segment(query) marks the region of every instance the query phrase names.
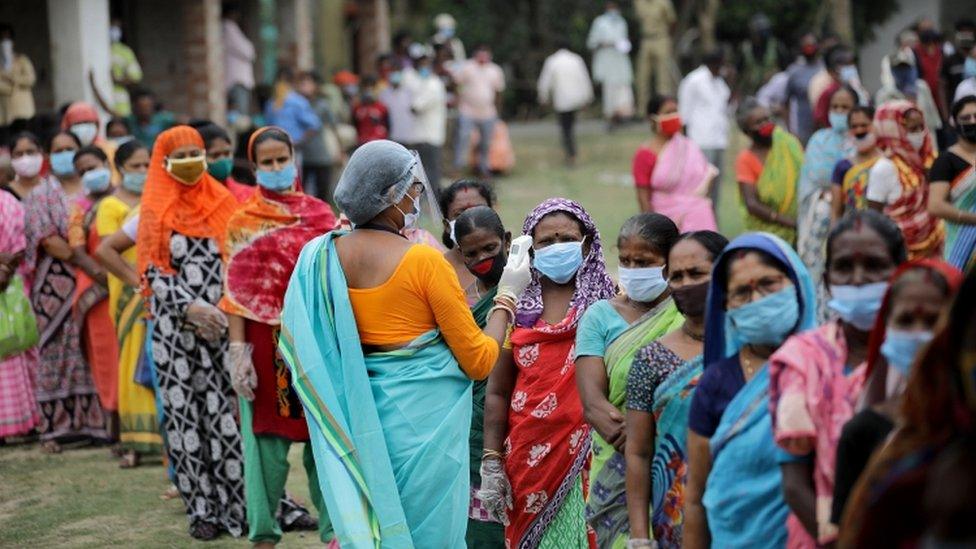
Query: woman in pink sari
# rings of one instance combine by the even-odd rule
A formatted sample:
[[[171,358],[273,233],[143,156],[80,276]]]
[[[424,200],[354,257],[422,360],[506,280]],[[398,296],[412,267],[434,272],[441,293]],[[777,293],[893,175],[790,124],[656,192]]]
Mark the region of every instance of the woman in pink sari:
[[[648,113],[653,134],[650,140],[639,147],[633,159],[632,170],[641,212],[656,212],[670,217],[682,232],[717,229],[709,193],[718,169],[710,164],[698,146],[681,133],[682,124],[675,99],[664,96],[655,96],[648,104]]]

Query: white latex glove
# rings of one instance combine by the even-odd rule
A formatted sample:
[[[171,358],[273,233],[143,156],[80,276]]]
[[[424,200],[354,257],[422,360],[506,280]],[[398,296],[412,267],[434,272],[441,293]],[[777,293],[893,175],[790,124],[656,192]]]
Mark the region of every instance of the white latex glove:
[[[505,266],[501,277],[497,286],[497,295],[508,297],[514,302],[518,302],[520,296],[528,286],[531,280],[531,259],[527,253],[519,264],[513,265],[510,263]]]
[[[201,299],[197,299],[188,306],[185,315],[186,321],[195,327],[197,335],[210,342],[216,341],[224,334],[227,329],[228,323],[226,316],[215,306]]]
[[[231,342],[225,358],[225,367],[231,378],[233,388],[238,395],[248,401],[253,401],[255,397],[254,390],[257,386],[257,377],[252,358],[253,345],[242,342]]]
[[[630,539],[627,541],[626,548],[629,549],[657,549],[658,546],[655,540],[647,539],[636,538],[634,539]]]
[[[482,460],[480,469],[481,481],[481,487],[478,493],[478,497],[481,501],[490,518],[507,526],[510,522],[507,511],[513,509],[512,490],[509,480],[504,470],[504,464],[500,459],[490,458]]]

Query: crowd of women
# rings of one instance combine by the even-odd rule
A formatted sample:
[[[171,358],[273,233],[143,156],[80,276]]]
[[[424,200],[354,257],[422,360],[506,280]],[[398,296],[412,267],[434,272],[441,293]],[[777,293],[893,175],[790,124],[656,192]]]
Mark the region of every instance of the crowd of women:
[[[303,458],[321,540],[345,547],[795,547],[972,544],[976,446],[976,273],[971,269],[976,245],[976,97],[962,98],[951,110],[961,140],[932,164],[933,146],[918,108],[907,102],[886,103],[873,112],[842,87],[830,98],[831,126],[814,134],[806,150],[759,105],[744,101],[738,122],[752,142],[735,163],[748,232],[730,241],[718,233],[708,197],[716,170],[682,134],[673,99],[655,98],[650,109],[654,138],[634,158],[645,212],[628,219],[616,233],[617,273],[609,273],[600,231],[581,203],[551,197],[528,212],[519,236],[502,225],[491,188],[477,181],[458,180],[435,196],[416,153],[388,140],[371,141],[354,151],[336,187],[333,206],[303,193],[292,141],[280,127],[261,127],[245,143],[256,186],[241,186],[220,168],[232,141],[214,124],[178,125],[161,133],[150,150],[133,138],[115,147],[77,126],[94,123],[90,105],[75,104],[47,144],[25,132],[10,143],[15,179],[0,192],[0,287],[5,305],[0,370],[0,436],[9,441],[36,432],[46,453],[80,442],[115,440],[123,468],[162,452],[195,538],[208,541],[228,532],[262,546],[279,542],[291,443],[305,442]],[[426,212],[443,225],[442,248],[417,222]]]

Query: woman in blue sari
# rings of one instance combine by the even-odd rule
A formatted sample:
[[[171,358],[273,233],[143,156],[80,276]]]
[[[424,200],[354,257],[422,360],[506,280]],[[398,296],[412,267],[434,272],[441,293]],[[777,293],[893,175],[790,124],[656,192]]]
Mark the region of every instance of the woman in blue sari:
[[[362,146],[353,154],[337,186],[334,199],[356,227],[350,232],[333,232],[311,241],[301,252],[285,297],[279,350],[291,370],[293,384],[305,409],[320,485],[337,540],[343,548],[464,547],[469,497],[469,459],[468,438],[472,409],[472,379],[484,379],[495,364],[519,296],[530,281],[529,260],[504,268],[484,332],[477,327],[453,269],[440,252],[428,246],[411,244],[400,231],[415,224],[423,194],[430,192],[417,157],[400,145],[382,139]]]
[[[705,319],[704,371],[694,396],[689,417],[689,475],[685,510],[684,547],[782,547],[786,545],[788,508],[784,499],[780,464],[796,460],[776,448],[769,411],[767,359],[789,335],[815,327],[815,287],[806,267],[786,242],[769,233],[748,233],[729,243],[713,270]]]

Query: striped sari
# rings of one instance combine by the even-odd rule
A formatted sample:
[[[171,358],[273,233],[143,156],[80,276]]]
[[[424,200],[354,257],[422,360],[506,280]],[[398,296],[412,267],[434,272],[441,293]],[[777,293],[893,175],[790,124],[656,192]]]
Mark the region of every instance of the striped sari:
[[[946,222],[946,250],[945,255],[947,262],[965,272],[971,269],[976,263],[976,225],[965,225]],[[976,168],[970,166],[956,177],[951,183],[949,197],[954,207],[965,212],[976,212]]]
[[[344,549],[428,547],[462,547],[467,526],[466,510],[469,503],[469,472],[468,439],[472,406],[471,385],[437,330],[423,334],[403,349],[364,355],[343,272],[334,244],[335,231],[307,243],[300,256],[285,295],[279,351],[291,370],[293,384],[304,406],[322,493],[339,543]]]
[[[625,458],[593,429],[592,436],[591,488],[586,507],[587,520],[596,532],[598,546],[602,548],[624,548],[629,537],[629,523],[626,506],[625,481]],[[608,346],[604,359],[607,369],[609,402],[625,413],[627,377],[636,353],[642,348],[664,335],[680,327],[684,320],[676,308],[672,299],[668,298],[641,317]]]
[[[756,184],[756,190],[759,201],[781,215],[796,218],[798,209],[798,181],[804,158],[803,148],[798,139],[786,131],[778,127],[774,131],[772,145],[766,157],[761,174]],[[745,227],[746,231],[763,231],[775,234],[791,244],[796,243],[796,230],[758,218],[746,211],[743,205]]]

